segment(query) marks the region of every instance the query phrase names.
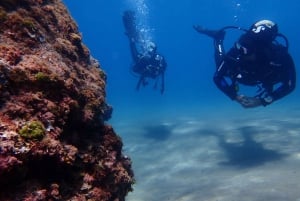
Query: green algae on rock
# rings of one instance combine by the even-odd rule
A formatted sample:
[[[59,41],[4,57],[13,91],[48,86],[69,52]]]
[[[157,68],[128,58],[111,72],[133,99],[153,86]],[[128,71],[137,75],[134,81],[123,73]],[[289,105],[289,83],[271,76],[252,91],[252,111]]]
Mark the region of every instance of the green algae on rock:
[[[44,136],[46,131],[44,125],[39,121],[32,121],[22,127],[19,131],[19,133],[23,138],[33,140],[41,140]]]

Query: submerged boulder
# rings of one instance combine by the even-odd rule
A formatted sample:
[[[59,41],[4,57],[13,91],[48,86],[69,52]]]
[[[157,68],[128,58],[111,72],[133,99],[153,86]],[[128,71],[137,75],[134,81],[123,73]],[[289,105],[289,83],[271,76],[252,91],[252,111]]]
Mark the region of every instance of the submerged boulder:
[[[119,136],[114,132],[113,128],[105,123],[110,117],[113,108],[106,103],[105,93],[106,76],[96,59],[91,57],[89,50],[82,42],[82,38],[74,21],[63,4],[60,0],[0,0],[0,190],[0,200],[111,200],[124,200],[128,192],[132,190],[132,186],[134,182],[130,159],[122,154],[122,142]]]

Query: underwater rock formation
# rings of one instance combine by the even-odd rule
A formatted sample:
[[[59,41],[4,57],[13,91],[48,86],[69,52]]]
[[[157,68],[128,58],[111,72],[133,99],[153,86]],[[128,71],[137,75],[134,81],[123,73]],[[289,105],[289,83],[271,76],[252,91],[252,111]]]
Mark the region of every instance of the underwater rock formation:
[[[60,0],[0,0],[0,190],[0,200],[10,201],[17,200],[35,201],[40,200],[107,200],[122,201],[131,189],[134,182],[130,159],[122,154],[122,142],[111,127],[104,122],[111,117],[112,108],[105,101],[105,74],[96,60],[92,58],[88,49],[83,43],[77,26]]]

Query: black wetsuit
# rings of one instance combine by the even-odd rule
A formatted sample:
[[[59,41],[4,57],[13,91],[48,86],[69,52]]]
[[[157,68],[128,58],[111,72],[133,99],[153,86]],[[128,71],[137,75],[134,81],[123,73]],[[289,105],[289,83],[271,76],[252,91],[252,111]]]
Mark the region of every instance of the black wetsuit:
[[[216,49],[216,55],[215,59],[217,68],[214,77],[214,81],[217,87],[229,97],[234,100],[237,96],[238,88],[238,83],[249,86],[257,86],[262,89],[256,94],[256,97],[261,98],[263,106],[272,103],[264,101],[264,97],[268,96],[272,98],[272,102],[277,100],[285,96],[294,90],[296,79],[296,74],[293,60],[288,52],[287,48],[277,43],[263,44],[252,45],[252,46],[247,55],[243,54],[240,49],[234,47],[229,50],[228,53],[224,54],[223,40],[215,41]]]
[[[156,79],[154,87],[156,87],[158,78],[161,78],[161,88],[160,90],[162,94],[164,91],[164,77],[167,64],[164,57],[156,52],[156,47],[151,51],[147,50],[147,45],[144,41],[142,35],[138,29],[137,29],[135,12],[129,10],[124,12],[123,17],[123,21],[127,37],[128,36],[131,54],[132,55],[133,63],[131,71],[140,77],[136,87],[136,89],[139,89],[141,85],[146,85],[147,83],[146,78]]]
[[[155,54],[151,56],[149,55],[139,55],[138,58],[132,68],[133,72],[137,73],[144,76],[145,77],[153,78],[153,79],[160,75],[164,73],[166,67],[166,63],[164,57],[158,54]]]
[[[146,78],[158,79],[160,75],[161,77],[161,93],[165,92],[164,91],[164,76],[167,64],[164,57],[159,54],[155,53],[152,55],[143,55],[139,54],[133,55],[134,61],[134,63],[132,67],[132,71],[140,76],[140,78],[137,84],[137,89],[139,89],[142,83],[144,86],[146,83]],[[132,52],[136,52],[133,49]]]

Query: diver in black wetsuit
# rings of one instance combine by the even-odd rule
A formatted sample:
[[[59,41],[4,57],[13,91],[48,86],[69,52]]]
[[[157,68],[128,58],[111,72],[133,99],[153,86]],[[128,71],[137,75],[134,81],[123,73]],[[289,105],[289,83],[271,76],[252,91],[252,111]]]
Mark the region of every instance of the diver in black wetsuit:
[[[142,35],[139,31],[136,24],[135,13],[132,11],[125,11],[123,15],[123,23],[126,31],[125,33],[128,37],[129,41],[130,49],[134,64],[131,69],[133,73],[139,75],[139,80],[136,87],[137,91],[141,86],[146,86],[148,83],[147,78],[156,79],[154,87],[156,88],[157,83],[160,77],[161,81],[161,85],[160,92],[163,93],[164,91],[164,76],[167,65],[165,59],[161,54],[157,53],[157,48],[154,42],[150,41],[143,40]]]
[[[287,38],[283,35],[278,33],[278,28],[276,24],[269,20],[261,20],[252,25],[249,30],[245,30],[239,27],[226,27],[217,31],[205,29],[200,26],[194,26],[195,30],[200,33],[214,38],[216,70],[214,77],[214,81],[217,87],[230,98],[236,101],[246,108],[250,108],[260,106],[265,106],[289,94],[295,89],[296,75],[294,63],[292,58],[288,52],[288,43]],[[223,41],[225,34],[225,30],[228,28],[237,28],[246,32],[240,36],[240,37],[233,47],[226,53],[224,52]],[[238,94],[239,89],[238,84],[241,84],[249,86],[257,86],[259,90],[258,90],[256,95],[252,97]],[[281,37],[285,40],[286,44],[285,46],[279,43],[276,39],[277,37]]]

